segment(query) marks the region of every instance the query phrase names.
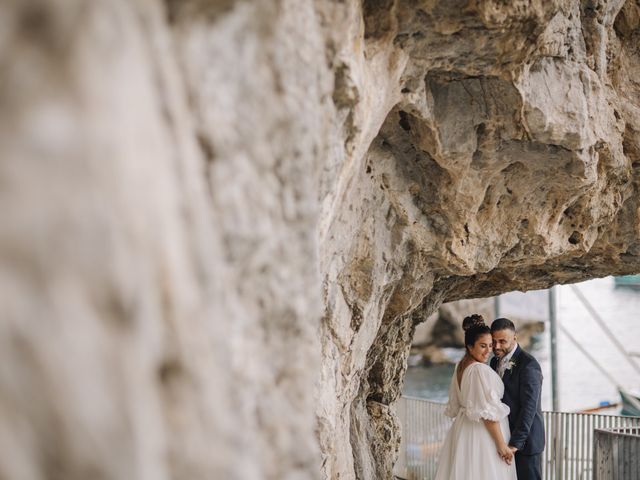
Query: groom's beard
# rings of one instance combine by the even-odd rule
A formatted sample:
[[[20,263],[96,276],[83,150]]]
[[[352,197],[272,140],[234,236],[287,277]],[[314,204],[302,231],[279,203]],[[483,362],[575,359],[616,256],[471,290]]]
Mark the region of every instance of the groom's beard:
[[[493,350],[494,355],[499,359],[511,352],[514,349],[515,345],[515,341],[513,345],[512,345],[508,348],[498,350],[494,349]]]
[[[494,356],[495,356],[499,359],[503,357],[504,355],[508,354],[509,350],[503,349],[498,350],[494,349],[493,350]]]

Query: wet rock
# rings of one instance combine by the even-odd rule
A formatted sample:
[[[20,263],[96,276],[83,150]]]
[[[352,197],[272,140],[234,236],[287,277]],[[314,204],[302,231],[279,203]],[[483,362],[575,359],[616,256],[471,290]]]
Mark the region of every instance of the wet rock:
[[[420,347],[412,347],[411,351],[411,355],[417,355],[419,359],[414,360],[414,365],[419,365],[428,366],[441,364],[454,363],[449,356],[444,353],[441,347],[432,344]]]

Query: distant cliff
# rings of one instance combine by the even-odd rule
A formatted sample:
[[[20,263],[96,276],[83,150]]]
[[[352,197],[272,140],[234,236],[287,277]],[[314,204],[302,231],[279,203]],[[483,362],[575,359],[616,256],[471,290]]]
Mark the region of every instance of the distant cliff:
[[[417,325],[413,336],[410,363],[414,364],[449,363],[453,361],[442,351],[443,347],[464,348],[464,332],[461,327],[464,317],[473,313],[482,314],[488,326],[496,318],[494,297],[480,299],[461,300],[443,304],[428,319]],[[511,319],[516,324],[518,343],[525,348],[529,348],[533,334],[544,332],[544,323],[548,317],[547,309],[543,308],[542,315],[539,310],[540,302],[546,308],[547,296],[546,290],[538,292],[530,292],[528,296],[515,292],[501,296],[502,310],[499,316],[505,316]]]

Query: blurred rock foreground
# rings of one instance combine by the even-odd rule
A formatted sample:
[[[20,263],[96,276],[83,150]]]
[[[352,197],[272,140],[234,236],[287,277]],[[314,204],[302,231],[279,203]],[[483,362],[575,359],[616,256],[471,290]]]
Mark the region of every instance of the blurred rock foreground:
[[[0,463],[0,479],[19,480],[389,479],[400,435],[393,412],[416,324],[445,302],[617,274],[640,272],[639,206],[640,150],[640,8],[635,0],[432,1],[404,0],[10,0],[0,3]]]

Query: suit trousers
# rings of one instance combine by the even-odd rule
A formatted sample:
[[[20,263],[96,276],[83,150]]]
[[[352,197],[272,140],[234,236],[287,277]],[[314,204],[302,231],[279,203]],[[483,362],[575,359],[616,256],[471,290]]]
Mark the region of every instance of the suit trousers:
[[[516,451],[515,458],[517,476],[518,480],[542,480],[542,454],[530,455],[526,455]]]

